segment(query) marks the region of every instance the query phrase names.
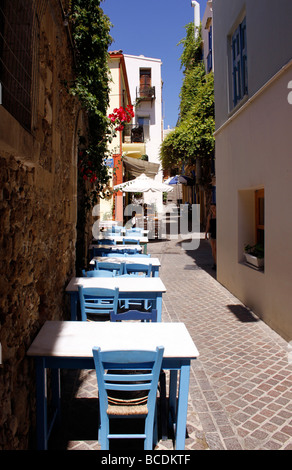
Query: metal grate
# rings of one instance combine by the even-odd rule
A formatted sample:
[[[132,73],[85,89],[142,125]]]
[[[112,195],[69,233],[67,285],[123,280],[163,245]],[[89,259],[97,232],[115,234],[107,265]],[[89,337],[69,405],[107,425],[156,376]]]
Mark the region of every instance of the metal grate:
[[[33,31],[33,16],[32,2],[25,0],[2,0],[0,6],[0,79],[2,90],[2,104],[7,110],[11,114],[15,117],[24,128],[30,130],[31,126],[32,102],[31,96],[32,92],[32,53]]]

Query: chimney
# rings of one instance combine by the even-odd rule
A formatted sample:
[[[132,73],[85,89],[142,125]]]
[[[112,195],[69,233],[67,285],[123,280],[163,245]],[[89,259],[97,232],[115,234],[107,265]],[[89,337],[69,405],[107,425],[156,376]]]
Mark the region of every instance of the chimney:
[[[195,38],[199,37],[198,36],[198,32],[200,25],[200,5],[197,1],[193,0],[191,1],[191,5],[194,9],[194,20]]]

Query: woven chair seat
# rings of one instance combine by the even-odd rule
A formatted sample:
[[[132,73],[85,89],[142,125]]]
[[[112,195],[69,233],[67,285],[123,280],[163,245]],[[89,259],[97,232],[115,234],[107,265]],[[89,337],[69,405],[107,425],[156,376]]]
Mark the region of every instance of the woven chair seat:
[[[148,395],[147,391],[124,392],[124,395],[121,399],[121,393],[119,393],[119,396],[115,396],[115,392],[111,391],[108,395],[108,403],[107,414],[112,415],[120,416],[124,415],[147,415],[148,413],[147,403]],[[124,371],[132,374],[135,372],[133,371]]]
[[[107,409],[107,414],[114,416],[123,416],[134,415],[136,416],[141,415],[145,416],[148,414],[147,401],[147,397],[145,397],[140,401],[135,399],[131,400],[121,400],[120,403],[111,404],[109,399],[109,405]]]

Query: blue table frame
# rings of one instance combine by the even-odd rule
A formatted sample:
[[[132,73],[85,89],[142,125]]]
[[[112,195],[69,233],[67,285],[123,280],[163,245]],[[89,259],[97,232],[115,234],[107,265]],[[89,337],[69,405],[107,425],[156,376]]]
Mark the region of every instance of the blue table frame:
[[[162,294],[167,291],[160,277],[135,277],[131,278],[131,282],[129,282],[129,278],[124,278],[120,276],[110,278],[72,278],[65,291],[70,295],[71,317],[71,321],[77,321],[77,316],[79,300],[78,285],[83,285],[86,287],[94,287],[119,288],[119,300],[147,300],[152,302],[153,308],[157,309],[157,321],[161,323],[162,315]]]
[[[96,345],[91,337],[86,338],[82,333],[83,327],[80,331],[80,322],[46,322],[39,334],[28,351],[28,355],[35,358],[36,364],[36,391],[37,413],[37,449],[42,450],[47,450],[49,437],[54,423],[60,419],[61,408],[60,403],[61,394],[60,381],[60,369],[94,369],[93,357],[83,357],[84,352],[79,349],[79,354],[77,350],[82,340],[86,339],[88,350],[92,350],[92,346]],[[120,333],[121,342],[124,335],[137,331],[135,337],[128,336],[127,340],[128,348],[135,347],[138,342],[145,340],[145,335],[149,336],[149,341],[153,347],[156,338],[160,335],[161,343],[165,347],[165,351],[162,366],[163,370],[170,370],[169,404],[176,440],[176,450],[184,450],[185,444],[190,368],[191,360],[197,358],[199,354],[183,323],[138,323],[138,329],[133,330],[133,324],[122,323],[106,323],[106,331],[115,331]],[[55,411],[52,421],[48,424],[47,413],[47,369],[51,369],[52,404],[54,405]],[[62,327],[67,324],[73,325],[75,333],[71,332],[69,341],[66,327],[64,332],[68,357],[58,350],[58,344],[61,340]],[[83,323],[86,327],[86,332],[97,328],[97,323]],[[178,395],[176,398],[178,372],[179,371]],[[76,353],[71,352],[75,343]],[[104,331],[102,331],[103,339],[105,341]]]
[[[130,257],[125,257],[109,258],[105,256],[103,257],[95,257],[90,261],[90,265],[94,266],[94,260],[96,260],[102,262],[108,262],[123,263],[131,263],[152,264],[151,273],[152,273],[152,277],[159,277],[159,270],[161,266],[158,258],[135,258],[135,254]],[[155,264],[153,264],[153,260],[155,260]]]

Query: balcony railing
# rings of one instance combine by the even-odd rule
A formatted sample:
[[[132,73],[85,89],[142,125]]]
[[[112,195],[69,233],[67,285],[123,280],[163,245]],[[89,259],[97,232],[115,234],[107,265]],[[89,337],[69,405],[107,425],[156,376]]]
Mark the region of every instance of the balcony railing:
[[[136,88],[136,98],[137,98],[144,101],[151,101],[155,99],[155,86],[148,86],[144,85],[146,86],[141,86]]]

